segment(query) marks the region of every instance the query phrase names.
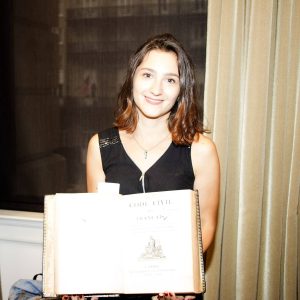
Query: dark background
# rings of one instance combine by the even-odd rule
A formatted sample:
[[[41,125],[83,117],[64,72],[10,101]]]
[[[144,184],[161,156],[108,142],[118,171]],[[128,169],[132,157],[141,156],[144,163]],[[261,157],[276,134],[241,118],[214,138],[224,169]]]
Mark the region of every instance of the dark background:
[[[2,0],[0,6],[1,28],[1,121],[1,190],[0,209],[43,211],[43,195],[61,192],[85,192],[85,161],[87,142],[94,133],[111,126],[118,92],[123,81],[129,56],[136,48],[150,36],[160,33],[169,32],[175,35],[182,43],[190,54],[195,64],[198,84],[199,104],[202,105],[205,63],[206,33],[207,1],[203,0],[155,0],[151,1],[131,0],[125,1],[97,0],[25,0]]]

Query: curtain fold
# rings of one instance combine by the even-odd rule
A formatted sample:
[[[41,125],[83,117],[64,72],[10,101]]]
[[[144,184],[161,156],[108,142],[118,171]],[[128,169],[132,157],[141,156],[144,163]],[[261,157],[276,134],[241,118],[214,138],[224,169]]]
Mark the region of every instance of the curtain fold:
[[[300,83],[300,1],[244,0],[209,0],[208,5],[208,21],[205,96],[205,115],[207,119],[207,125],[212,131],[212,137],[217,145],[221,162],[222,180],[218,227],[214,244],[207,254],[207,291],[204,299],[295,299],[300,292],[297,262],[299,265],[299,226],[300,138],[299,109]]]

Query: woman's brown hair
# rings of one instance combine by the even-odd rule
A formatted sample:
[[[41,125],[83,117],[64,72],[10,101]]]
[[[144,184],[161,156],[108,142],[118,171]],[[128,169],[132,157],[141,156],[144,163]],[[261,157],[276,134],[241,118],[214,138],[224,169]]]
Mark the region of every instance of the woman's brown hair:
[[[194,68],[192,61],[180,43],[170,34],[162,34],[149,39],[140,47],[139,47],[130,60],[125,81],[118,96],[118,107],[115,113],[115,120],[114,125],[121,130],[125,130],[131,134],[136,128],[138,120],[137,108],[134,101],[132,93],[133,83],[133,78],[137,68],[142,62],[146,54],[153,50],[160,50],[168,52],[174,52],[177,56],[178,67],[180,80],[180,92],[178,98],[171,111],[168,122],[168,127],[172,135],[172,139],[175,144],[182,145],[190,145],[196,137],[197,140],[199,133],[205,132],[197,102]]]

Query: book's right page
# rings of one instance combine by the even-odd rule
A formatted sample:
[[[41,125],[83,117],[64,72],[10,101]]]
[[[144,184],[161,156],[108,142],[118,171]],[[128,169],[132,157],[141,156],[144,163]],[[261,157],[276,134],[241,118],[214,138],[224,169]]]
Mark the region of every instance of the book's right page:
[[[195,285],[195,282],[200,281],[201,271],[199,268],[195,268],[195,264],[201,267],[199,263],[199,255],[195,255],[195,246],[198,250],[199,242],[197,236],[196,220],[197,216],[195,192],[190,190],[140,194],[127,196],[125,195],[123,199],[126,204],[126,213],[124,223],[126,226],[126,238],[123,242],[124,281],[126,293],[159,293],[167,290],[178,293],[201,292],[201,283]]]

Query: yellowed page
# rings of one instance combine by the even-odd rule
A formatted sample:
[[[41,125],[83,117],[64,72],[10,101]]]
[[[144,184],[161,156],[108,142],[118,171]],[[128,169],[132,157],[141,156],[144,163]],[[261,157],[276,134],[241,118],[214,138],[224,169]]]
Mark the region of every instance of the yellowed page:
[[[194,192],[189,190],[181,190],[179,191],[152,193],[140,195],[138,194],[124,197],[128,204],[127,208],[128,212],[125,216],[125,220],[127,236],[127,242],[130,246],[123,249],[124,256],[123,260],[125,264],[124,269],[125,285],[127,293],[159,293],[167,290],[179,293],[196,292],[194,284],[194,263],[193,258],[200,258],[193,255],[194,242],[198,245],[197,239],[194,239],[195,223],[191,218],[197,218],[193,212],[195,203]],[[199,274],[195,275],[199,280]]]

